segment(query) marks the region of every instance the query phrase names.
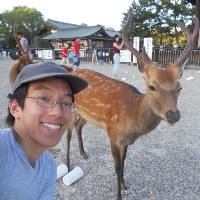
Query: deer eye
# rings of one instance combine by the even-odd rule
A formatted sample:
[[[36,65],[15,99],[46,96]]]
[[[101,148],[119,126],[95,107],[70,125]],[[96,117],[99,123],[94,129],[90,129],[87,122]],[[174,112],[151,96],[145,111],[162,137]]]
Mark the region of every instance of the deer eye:
[[[154,87],[150,85],[149,88],[151,91],[155,91],[155,88]]]

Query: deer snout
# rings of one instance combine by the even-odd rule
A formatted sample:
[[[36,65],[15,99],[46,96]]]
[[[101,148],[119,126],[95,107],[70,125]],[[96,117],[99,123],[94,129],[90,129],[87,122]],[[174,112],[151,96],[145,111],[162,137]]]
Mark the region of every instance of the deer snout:
[[[181,114],[180,114],[179,110],[174,111],[170,110],[166,113],[166,115],[168,123],[173,124],[179,121],[180,119]]]

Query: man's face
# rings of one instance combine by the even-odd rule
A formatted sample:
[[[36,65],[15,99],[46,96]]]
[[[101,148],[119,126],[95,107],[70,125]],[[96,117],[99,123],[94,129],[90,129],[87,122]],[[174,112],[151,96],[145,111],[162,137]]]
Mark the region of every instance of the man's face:
[[[23,36],[20,34],[19,33],[18,38],[21,38]]]
[[[38,147],[47,148],[55,146],[58,143],[66,129],[71,119],[72,113],[66,112],[62,109],[60,104],[56,104],[55,107],[49,108],[45,108],[39,105],[36,98],[26,98],[25,101],[23,110],[18,107],[15,114],[15,121],[14,126],[15,130],[21,134],[25,135],[28,140],[33,143]],[[51,78],[44,80],[31,83],[28,92],[27,97],[43,97],[54,98],[58,103],[65,102],[72,103],[72,92],[71,88],[68,83],[64,80],[60,78]]]

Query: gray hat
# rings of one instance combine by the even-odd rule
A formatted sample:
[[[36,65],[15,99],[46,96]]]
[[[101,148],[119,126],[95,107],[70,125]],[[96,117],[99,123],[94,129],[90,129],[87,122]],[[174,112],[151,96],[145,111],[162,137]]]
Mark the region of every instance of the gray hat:
[[[66,71],[68,70],[66,70],[60,66],[52,62],[44,62],[42,63],[30,64],[24,67],[18,75],[13,85],[12,94],[21,86],[26,83],[35,81],[52,77],[60,77],[66,80],[70,85],[74,94],[75,94],[86,88],[88,85],[87,81],[82,78],[79,77],[71,74]]]

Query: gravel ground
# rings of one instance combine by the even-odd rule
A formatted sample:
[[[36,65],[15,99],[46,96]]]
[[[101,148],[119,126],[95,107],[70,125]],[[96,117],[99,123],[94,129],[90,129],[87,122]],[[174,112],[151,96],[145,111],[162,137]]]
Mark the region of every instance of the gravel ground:
[[[182,115],[180,121],[171,127],[165,122],[161,122],[159,126],[150,133],[139,138],[133,145],[129,146],[125,163],[124,176],[128,190],[122,192],[122,199],[127,200],[195,200],[200,200],[200,106],[199,102],[200,98],[200,74],[198,70],[189,69],[184,71],[182,78],[180,80],[183,89],[179,97],[178,106]],[[116,199],[117,185],[113,159],[111,155],[110,146],[107,134],[102,130],[88,123],[83,130],[83,140],[85,148],[89,158],[85,160],[79,154],[78,144],[75,132],[74,132],[71,143],[71,168],[78,166],[84,170],[84,176],[76,182],[68,187],[63,184],[62,178],[57,181],[57,188],[55,196],[55,200],[111,200]],[[0,121],[0,126],[5,128],[4,119],[7,113],[7,101],[6,96],[11,89],[8,82],[8,72],[12,65],[15,61],[7,59],[0,59],[0,90],[1,94]],[[121,67],[121,77],[126,77],[125,82],[132,84],[138,88],[141,92],[145,92],[144,81],[136,66],[122,64]],[[58,145],[50,150],[56,159],[58,164],[65,163],[66,155],[66,147],[65,140],[66,136],[65,134]],[[89,68],[107,75],[111,75],[113,65],[100,65],[98,66],[81,63],[81,68]],[[193,80],[186,80],[192,75]],[[59,59],[53,62],[60,63]]]

